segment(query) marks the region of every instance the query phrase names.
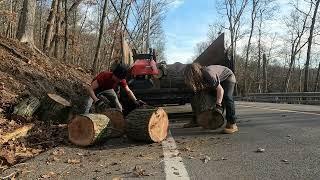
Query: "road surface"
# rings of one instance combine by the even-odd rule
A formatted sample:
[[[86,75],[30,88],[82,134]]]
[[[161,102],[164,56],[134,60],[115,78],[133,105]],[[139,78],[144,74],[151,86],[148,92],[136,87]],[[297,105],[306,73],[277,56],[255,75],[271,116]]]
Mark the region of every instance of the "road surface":
[[[67,145],[55,148],[43,153],[35,158],[6,170],[1,176],[9,175],[14,172],[20,172],[19,179],[40,179],[44,177],[50,177],[57,179],[133,179],[141,178],[146,179],[239,179],[319,179],[320,175],[320,106],[241,102],[237,102],[238,124],[240,131],[232,135],[221,134],[219,130],[211,131],[200,128],[184,129],[180,127],[190,118],[175,117],[179,119],[171,119],[170,128],[170,134],[165,142],[157,144],[147,144],[132,142],[124,138],[113,139],[100,146],[85,148],[79,148],[71,145]],[[178,112],[191,111],[189,106],[171,107],[165,107],[170,112]],[[52,153],[62,148],[63,154],[52,160]],[[264,149],[264,152],[257,152],[257,148]],[[76,161],[72,165],[72,160]]]

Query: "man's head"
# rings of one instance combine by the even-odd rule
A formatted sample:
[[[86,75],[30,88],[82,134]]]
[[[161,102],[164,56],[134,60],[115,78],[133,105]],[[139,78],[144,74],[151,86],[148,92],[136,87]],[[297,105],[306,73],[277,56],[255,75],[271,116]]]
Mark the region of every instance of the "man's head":
[[[118,64],[114,70],[113,71],[113,75],[117,77],[117,78],[121,80],[126,78],[128,70],[127,72],[127,68],[126,68],[122,65]]]

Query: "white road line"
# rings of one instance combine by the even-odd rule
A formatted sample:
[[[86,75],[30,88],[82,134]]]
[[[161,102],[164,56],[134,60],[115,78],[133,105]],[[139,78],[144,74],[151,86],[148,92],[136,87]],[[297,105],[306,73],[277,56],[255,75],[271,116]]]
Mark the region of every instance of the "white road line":
[[[167,139],[164,141],[162,141],[162,144],[164,156],[164,161],[165,167],[166,179],[170,180],[175,179],[181,179],[188,180],[190,179],[188,175],[188,173],[183,163],[182,159],[179,155],[179,151],[178,150],[174,139],[172,136],[170,131],[169,130]]]
[[[238,106],[250,108],[262,109],[269,110],[277,111],[282,112],[290,112],[299,113],[303,114],[316,115],[320,116],[320,114],[316,113],[308,112],[301,111],[289,110],[283,109],[279,109],[264,107],[251,106],[245,105],[236,105]]]

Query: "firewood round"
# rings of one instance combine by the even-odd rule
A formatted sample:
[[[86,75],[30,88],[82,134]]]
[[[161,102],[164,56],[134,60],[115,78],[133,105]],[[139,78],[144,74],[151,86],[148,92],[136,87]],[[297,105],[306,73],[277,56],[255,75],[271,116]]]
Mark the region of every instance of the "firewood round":
[[[127,129],[127,134],[128,138],[140,141],[151,142],[160,142],[164,140],[167,136],[169,122],[167,113],[161,108],[154,108],[150,109],[137,109],[131,112],[127,117],[128,122]]]

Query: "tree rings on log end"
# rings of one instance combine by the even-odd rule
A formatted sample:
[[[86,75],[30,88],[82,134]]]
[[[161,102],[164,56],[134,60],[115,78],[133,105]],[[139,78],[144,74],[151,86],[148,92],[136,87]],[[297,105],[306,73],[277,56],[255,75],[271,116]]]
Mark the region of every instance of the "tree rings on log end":
[[[100,114],[88,114],[84,115],[77,115],[72,119],[68,125],[68,130],[69,140],[74,144],[82,146],[86,146],[94,144],[96,142],[104,140],[108,137],[110,133],[107,129],[110,123],[109,124],[109,119],[107,116]]]
[[[151,109],[137,109],[131,112],[127,117],[128,124],[127,127],[127,134],[128,138],[140,141],[151,142],[160,142],[164,140],[167,136],[169,122],[167,113],[161,108],[153,109],[155,108]]]
[[[209,111],[204,111],[198,114],[197,115],[197,123],[202,127],[206,129],[212,129],[212,130],[220,128],[224,123],[224,119],[223,115],[217,112],[212,110],[207,110]]]
[[[149,133],[150,137],[153,142],[160,142],[164,140],[167,136],[169,123],[168,116],[166,112],[161,108],[159,108],[153,113],[150,119],[149,126],[148,125]]]
[[[71,103],[66,100],[60,96],[56,94],[47,94],[49,97],[50,98],[60,104],[64,106],[71,106]]]

